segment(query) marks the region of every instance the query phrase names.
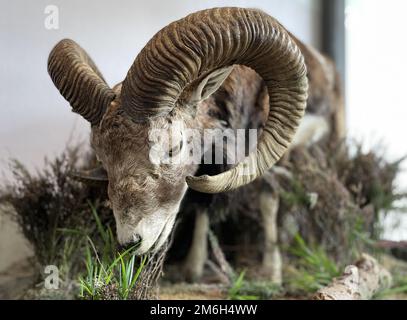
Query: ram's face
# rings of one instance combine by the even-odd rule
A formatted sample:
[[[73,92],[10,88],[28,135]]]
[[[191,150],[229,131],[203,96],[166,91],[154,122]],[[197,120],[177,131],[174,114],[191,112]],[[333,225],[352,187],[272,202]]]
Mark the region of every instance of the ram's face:
[[[169,143],[163,138],[151,133],[159,127],[165,131],[168,127],[168,122],[163,119],[155,122],[136,123],[120,115],[119,108],[113,105],[105,116],[100,126],[92,128],[92,145],[108,176],[108,195],[115,217],[119,244],[128,245],[140,242],[137,252],[141,254],[150,250],[156,250],[164,243],[171,231],[182,199],[187,187],[185,180],[186,167],[180,163],[176,164],[166,164],[158,163],[154,157],[154,152],[158,149],[167,150],[171,148],[173,153],[179,153],[183,151],[181,140],[173,139],[173,143]]]

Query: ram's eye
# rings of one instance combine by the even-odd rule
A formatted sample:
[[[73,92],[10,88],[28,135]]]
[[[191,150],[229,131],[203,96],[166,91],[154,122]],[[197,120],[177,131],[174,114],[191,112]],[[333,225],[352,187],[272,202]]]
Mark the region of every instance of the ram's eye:
[[[178,155],[181,150],[183,146],[183,139],[181,139],[180,143],[176,146],[174,148],[170,149],[168,155],[170,156],[168,157],[173,157],[177,155]]]

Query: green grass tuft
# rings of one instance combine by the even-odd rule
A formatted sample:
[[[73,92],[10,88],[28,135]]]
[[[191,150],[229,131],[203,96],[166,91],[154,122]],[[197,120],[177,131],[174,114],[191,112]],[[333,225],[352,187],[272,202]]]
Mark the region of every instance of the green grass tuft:
[[[307,293],[312,293],[329,284],[333,278],[340,275],[340,269],[334,261],[330,258],[322,247],[311,247],[307,245],[301,236],[297,234],[295,237],[295,244],[288,250],[296,259],[296,267],[292,270],[286,280],[290,292]]]
[[[242,271],[236,279],[234,280],[232,285],[228,293],[228,299],[231,300],[256,300],[260,299],[260,297],[256,295],[250,295],[245,293],[244,290],[246,286],[247,288],[246,282],[244,279],[245,275],[245,271]]]
[[[146,262],[147,257],[136,256],[135,251],[140,244],[136,244],[130,248],[122,252],[116,251],[116,241],[110,226],[104,227],[100,219],[94,206],[90,202],[89,204],[95,220],[101,241],[100,240],[97,244],[86,234],[87,242],[85,249],[85,258],[86,274],[79,277],[80,291],[79,298],[96,300],[108,298],[115,298],[123,300],[130,298],[132,291],[136,288],[137,282]]]

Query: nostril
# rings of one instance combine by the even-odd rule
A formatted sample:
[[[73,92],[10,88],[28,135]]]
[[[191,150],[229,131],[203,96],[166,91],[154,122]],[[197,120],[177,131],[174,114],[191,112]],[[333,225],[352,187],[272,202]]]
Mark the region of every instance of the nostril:
[[[134,240],[134,244],[139,244],[137,243],[141,242],[142,238],[139,234],[135,234],[134,237],[133,242]]]
[[[117,250],[120,251],[125,251],[133,247],[138,245],[141,242],[142,238],[139,234],[135,234],[133,237],[133,240],[123,244],[118,244],[117,246]]]
[[[134,243],[130,242],[123,244],[118,244],[117,249],[119,252],[123,252],[133,247],[134,245]]]

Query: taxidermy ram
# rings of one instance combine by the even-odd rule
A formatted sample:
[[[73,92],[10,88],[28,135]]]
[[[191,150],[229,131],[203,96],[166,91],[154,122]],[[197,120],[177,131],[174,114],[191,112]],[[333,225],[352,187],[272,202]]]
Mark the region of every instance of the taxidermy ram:
[[[304,45],[293,36],[275,19],[259,10],[236,8],[217,8],[197,12],[165,27],[152,38],[138,55],[123,82],[110,89],[88,54],[74,41],[66,39],[59,42],[49,55],[48,70],[55,85],[70,104],[73,110],[91,123],[91,144],[104,169],[89,173],[89,178],[108,179],[108,193],[116,222],[118,241],[123,245],[141,242],[137,250],[139,254],[158,249],[167,240],[188,187],[198,192],[212,194],[230,191],[250,183],[264,174],[283,156],[294,139],[294,144],[309,144],[330,133],[338,137],[342,135],[343,120],[340,95],[338,90],[336,73],[332,63],[311,48]],[[183,161],[190,153],[188,146],[202,146],[200,158],[214,146],[204,145],[202,139],[205,129],[258,129],[258,144],[234,165],[215,175],[195,176],[200,164]],[[156,163],[150,160],[152,145],[166,151],[170,157],[176,156],[182,160],[173,163]],[[170,142],[158,137],[152,142],[150,132],[157,130],[176,130]],[[274,203],[274,196],[259,190],[260,201]],[[192,128],[196,133],[185,144],[183,132]],[[198,260],[191,272],[199,275],[201,264]],[[308,109],[297,135],[294,137],[304,115],[308,97]],[[270,230],[269,242],[276,242],[275,232]],[[266,211],[264,219],[266,224],[269,215]],[[195,242],[202,242],[197,235]]]

